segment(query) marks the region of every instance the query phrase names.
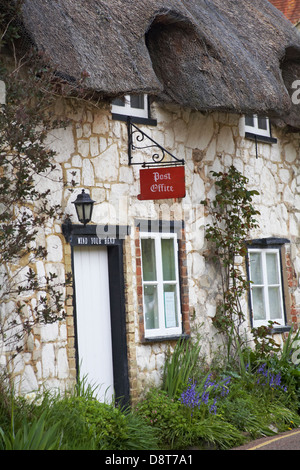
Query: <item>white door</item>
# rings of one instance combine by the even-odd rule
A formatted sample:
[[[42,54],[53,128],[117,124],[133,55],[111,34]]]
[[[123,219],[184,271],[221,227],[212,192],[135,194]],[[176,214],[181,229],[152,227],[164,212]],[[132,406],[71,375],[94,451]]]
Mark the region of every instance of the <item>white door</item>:
[[[84,376],[92,386],[97,385],[97,398],[101,401],[111,401],[114,392],[111,329],[108,266],[107,247],[95,247],[87,246],[85,247],[74,247],[74,272],[76,307],[77,333],[77,341],[81,380]]]

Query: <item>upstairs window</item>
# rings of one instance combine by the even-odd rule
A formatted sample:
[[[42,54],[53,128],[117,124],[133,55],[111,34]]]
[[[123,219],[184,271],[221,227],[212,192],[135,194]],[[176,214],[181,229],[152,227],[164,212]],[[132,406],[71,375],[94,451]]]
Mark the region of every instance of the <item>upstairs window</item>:
[[[141,233],[142,276],[144,319],[145,338],[164,337],[178,335],[182,334],[182,323],[180,301],[180,297],[177,240],[176,234],[150,233]]]
[[[266,142],[275,143],[278,141],[276,139],[272,138],[271,131],[270,123],[268,118],[260,116],[255,114],[253,115],[245,116],[245,137],[248,138]]]
[[[273,321],[280,325],[285,325],[285,321],[281,267],[280,248],[272,248],[262,249],[254,248],[248,250],[248,254],[250,285],[250,294],[252,318],[253,327],[267,326],[269,321]]]
[[[269,119],[265,117],[261,117],[257,115],[253,115],[251,116],[246,116],[245,119],[245,131],[248,132],[258,135],[263,136],[270,137],[270,128]]]
[[[132,122],[145,124],[156,125],[156,120],[151,119],[149,111],[149,102],[147,94],[141,94],[137,95],[126,95],[123,97],[114,99],[111,106],[112,118],[116,120],[126,121],[128,116],[132,117]]]

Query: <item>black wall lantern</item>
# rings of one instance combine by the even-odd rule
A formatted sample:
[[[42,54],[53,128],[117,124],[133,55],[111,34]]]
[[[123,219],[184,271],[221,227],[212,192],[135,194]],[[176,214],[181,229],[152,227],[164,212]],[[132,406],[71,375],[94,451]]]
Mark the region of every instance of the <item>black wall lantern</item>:
[[[92,200],[88,194],[86,194],[84,189],[83,189],[81,194],[78,195],[75,201],[73,201],[79,221],[85,226],[91,219],[92,215],[94,201]]]

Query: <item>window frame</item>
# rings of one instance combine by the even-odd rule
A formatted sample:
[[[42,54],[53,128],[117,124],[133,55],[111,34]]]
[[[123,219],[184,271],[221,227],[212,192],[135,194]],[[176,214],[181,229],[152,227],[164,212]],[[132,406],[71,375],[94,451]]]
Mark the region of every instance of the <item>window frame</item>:
[[[143,96],[144,104],[143,108],[135,108],[131,106],[131,96],[133,95],[128,94],[124,95],[124,102],[125,100],[124,106],[117,105],[112,102],[111,105],[111,110],[112,114],[122,115],[127,116],[137,117],[146,119],[149,118],[148,95],[146,94],[141,94],[138,96]]]
[[[142,289],[143,305],[144,335],[145,339],[165,338],[179,336],[183,334],[181,303],[180,280],[180,275],[178,257],[178,238],[176,233],[158,232],[140,232],[141,252]],[[158,328],[148,329],[146,323],[146,311],[144,289],[144,285],[157,285],[158,313],[158,320],[159,324]],[[156,281],[145,281],[143,274],[143,265],[142,242],[143,239],[150,239],[149,238],[154,240],[155,250]],[[169,281],[163,281],[163,268],[161,244],[161,239],[172,239],[174,248],[174,258],[175,280]],[[167,327],[166,324],[165,309],[164,286],[166,284],[171,284],[176,286],[176,299],[177,315],[176,319],[178,327]]]
[[[130,104],[130,94],[125,95],[127,102],[127,107],[125,102],[125,106],[119,106],[111,103],[111,107],[112,119],[115,120],[126,122],[130,119],[133,123],[137,124],[141,124],[155,126],[157,125],[157,120],[150,117],[150,111],[149,94],[140,94],[144,96],[144,109],[132,108]]]
[[[264,116],[259,116],[256,114],[251,115],[253,116],[248,116],[253,118],[254,124],[253,126],[249,125],[246,124],[246,120],[247,116],[245,116],[245,132],[247,132],[255,134],[259,136],[270,137],[271,137],[270,125],[269,118]],[[266,119],[267,129],[263,129],[258,126],[258,119],[261,118]]]
[[[248,247],[247,259],[248,269],[248,275],[250,283],[249,295],[252,327],[256,328],[262,326],[268,326],[268,321],[275,321],[274,329],[281,328],[286,326],[286,314],[285,305],[284,288],[282,264],[281,253],[281,246],[262,247],[258,246],[254,247]],[[271,319],[268,289],[272,285],[279,288],[280,303],[281,319]],[[262,320],[255,320],[254,316],[253,287],[261,287],[263,291],[264,309],[266,318]],[[268,253],[276,253],[277,264],[279,283],[273,285],[268,283],[267,275],[266,254]],[[262,284],[253,284],[251,277],[251,270],[250,253],[261,253],[261,260],[262,264],[261,268],[262,272]]]

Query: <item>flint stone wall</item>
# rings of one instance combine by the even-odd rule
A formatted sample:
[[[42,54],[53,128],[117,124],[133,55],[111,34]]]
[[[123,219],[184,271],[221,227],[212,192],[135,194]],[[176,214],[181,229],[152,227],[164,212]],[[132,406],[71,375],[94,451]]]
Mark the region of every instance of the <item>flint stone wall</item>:
[[[125,276],[128,354],[131,393],[133,397],[139,396],[148,386],[160,383],[165,354],[170,344],[166,342],[141,343],[139,327],[135,233],[135,219],[185,220],[186,251],[191,332],[200,334],[203,354],[209,361],[220,344],[211,320],[215,315],[219,292],[219,278],[216,268],[208,260],[209,248],[205,240],[205,225],[210,221],[205,217],[201,200],[214,197],[215,189],[210,171],[220,171],[232,164],[249,178],[249,188],[256,188],[260,193],[253,202],[262,214],[258,217],[259,227],[250,234],[250,238],[285,237],[291,241],[288,251],[290,266],[288,293],[290,309],[288,321],[299,321],[300,292],[298,284],[298,275],[300,268],[299,237],[300,204],[299,135],[273,128],[273,136],[278,139],[276,144],[258,143],[257,150],[253,141],[245,139],[241,116],[218,113],[206,114],[173,106],[152,105],[152,117],[157,118],[157,126],[138,126],[146,133],[177,157],[185,160],[186,198],[178,200],[139,201],[139,166],[128,166],[126,123],[112,120],[109,107],[70,106],[62,101],[57,104],[58,113],[67,116],[70,121],[66,130],[58,129],[49,136],[48,145],[57,152],[55,179],[40,179],[39,184],[50,189],[50,203],[63,205],[64,213],[77,223],[72,201],[84,187],[95,201],[92,224],[129,225],[132,229],[125,242],[124,272]],[[76,374],[73,309],[71,300],[66,304],[67,319],[60,323],[37,328],[26,339],[24,352],[8,362],[9,350],[2,348],[1,362],[14,374],[18,392],[29,392],[43,386],[65,389],[74,383]],[[61,224],[50,220],[40,235],[48,250],[47,259],[36,264],[35,268],[40,275],[54,270],[62,280],[71,268],[71,250],[62,233]],[[72,193],[59,182],[60,177],[69,184],[74,179],[79,187]],[[151,156],[147,150],[139,153],[138,158]],[[13,310],[13,305],[7,304],[4,308]]]

